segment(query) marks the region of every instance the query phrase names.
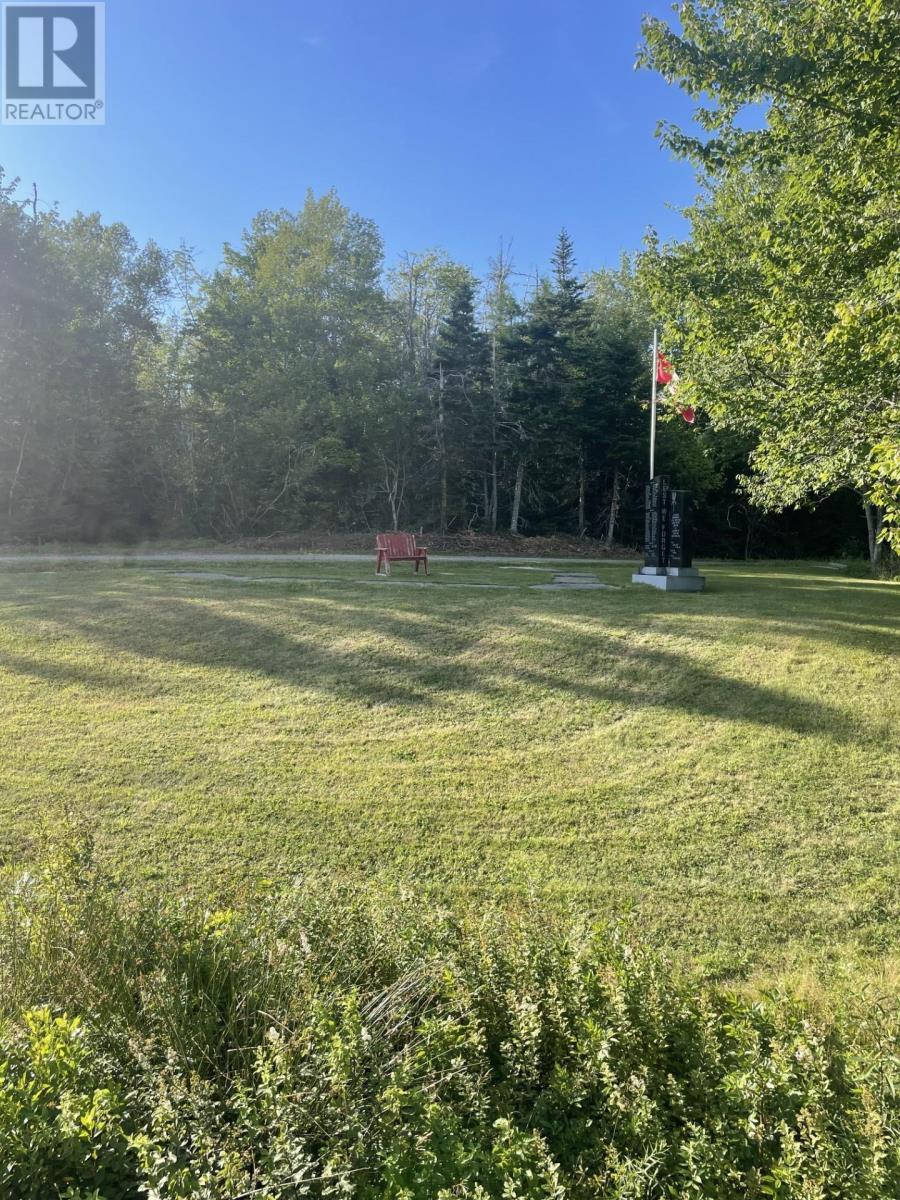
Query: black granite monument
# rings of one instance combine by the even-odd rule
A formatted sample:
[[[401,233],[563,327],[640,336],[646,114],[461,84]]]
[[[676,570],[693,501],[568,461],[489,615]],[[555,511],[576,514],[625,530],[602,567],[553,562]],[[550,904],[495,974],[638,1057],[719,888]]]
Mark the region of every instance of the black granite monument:
[[[669,541],[667,566],[682,569],[691,568],[693,548],[692,543],[692,504],[689,492],[682,490],[670,490],[669,495]]]
[[[643,568],[632,576],[632,582],[648,584],[666,591],[701,591],[705,586],[705,579],[692,565],[692,542],[691,497],[688,491],[670,489],[664,477],[658,475],[645,488],[645,560]]]
[[[664,477],[657,477],[645,488],[645,568],[649,571],[655,569],[664,572],[667,563],[668,549],[668,488]]]

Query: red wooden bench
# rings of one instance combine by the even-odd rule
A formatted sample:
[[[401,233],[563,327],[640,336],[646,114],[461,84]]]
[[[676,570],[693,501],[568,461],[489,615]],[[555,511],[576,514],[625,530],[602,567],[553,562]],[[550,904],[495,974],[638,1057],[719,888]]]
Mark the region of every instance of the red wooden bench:
[[[406,533],[378,533],[376,537],[377,556],[376,561],[376,574],[389,574],[391,561],[410,561],[415,563],[415,570],[417,574],[420,563],[424,564],[425,574],[428,575],[428,557],[426,548],[417,546],[415,535]]]

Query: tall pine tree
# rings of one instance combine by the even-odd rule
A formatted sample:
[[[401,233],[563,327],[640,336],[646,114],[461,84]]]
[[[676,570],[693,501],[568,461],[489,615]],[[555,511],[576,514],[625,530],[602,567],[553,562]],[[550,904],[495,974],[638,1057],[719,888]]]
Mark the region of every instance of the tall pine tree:
[[[433,372],[433,388],[439,487],[439,529],[443,534],[449,526],[451,502],[457,516],[463,516],[472,503],[473,481],[476,488],[483,468],[482,460],[487,415],[489,346],[486,334],[477,325],[474,308],[475,284],[471,276],[459,285],[453,297],[449,314],[442,325],[437,339]]]

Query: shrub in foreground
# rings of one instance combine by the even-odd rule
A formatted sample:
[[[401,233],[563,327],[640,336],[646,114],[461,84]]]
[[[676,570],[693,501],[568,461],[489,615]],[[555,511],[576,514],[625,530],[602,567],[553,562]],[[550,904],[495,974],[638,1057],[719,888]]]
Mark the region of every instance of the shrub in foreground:
[[[803,1200],[900,1196],[900,1055],[896,1020],[886,1014],[822,1018],[785,994],[747,1000],[684,978],[613,933],[550,923],[533,912],[466,915],[426,908],[411,901],[294,892],[219,912],[166,901],[139,904],[121,897],[74,855],[9,893],[0,921],[0,1196],[14,1200],[155,1198],[159,1200],[281,1200],[294,1196],[523,1198],[779,1197]]]

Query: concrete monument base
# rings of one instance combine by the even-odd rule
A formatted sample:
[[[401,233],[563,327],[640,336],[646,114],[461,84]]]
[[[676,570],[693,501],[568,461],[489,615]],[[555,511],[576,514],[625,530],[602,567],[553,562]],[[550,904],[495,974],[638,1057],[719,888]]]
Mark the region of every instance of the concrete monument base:
[[[632,583],[646,584],[665,591],[696,592],[704,590],[705,586],[705,577],[701,576],[696,568],[690,567],[680,567],[661,568],[649,567],[642,570],[632,575]]]

